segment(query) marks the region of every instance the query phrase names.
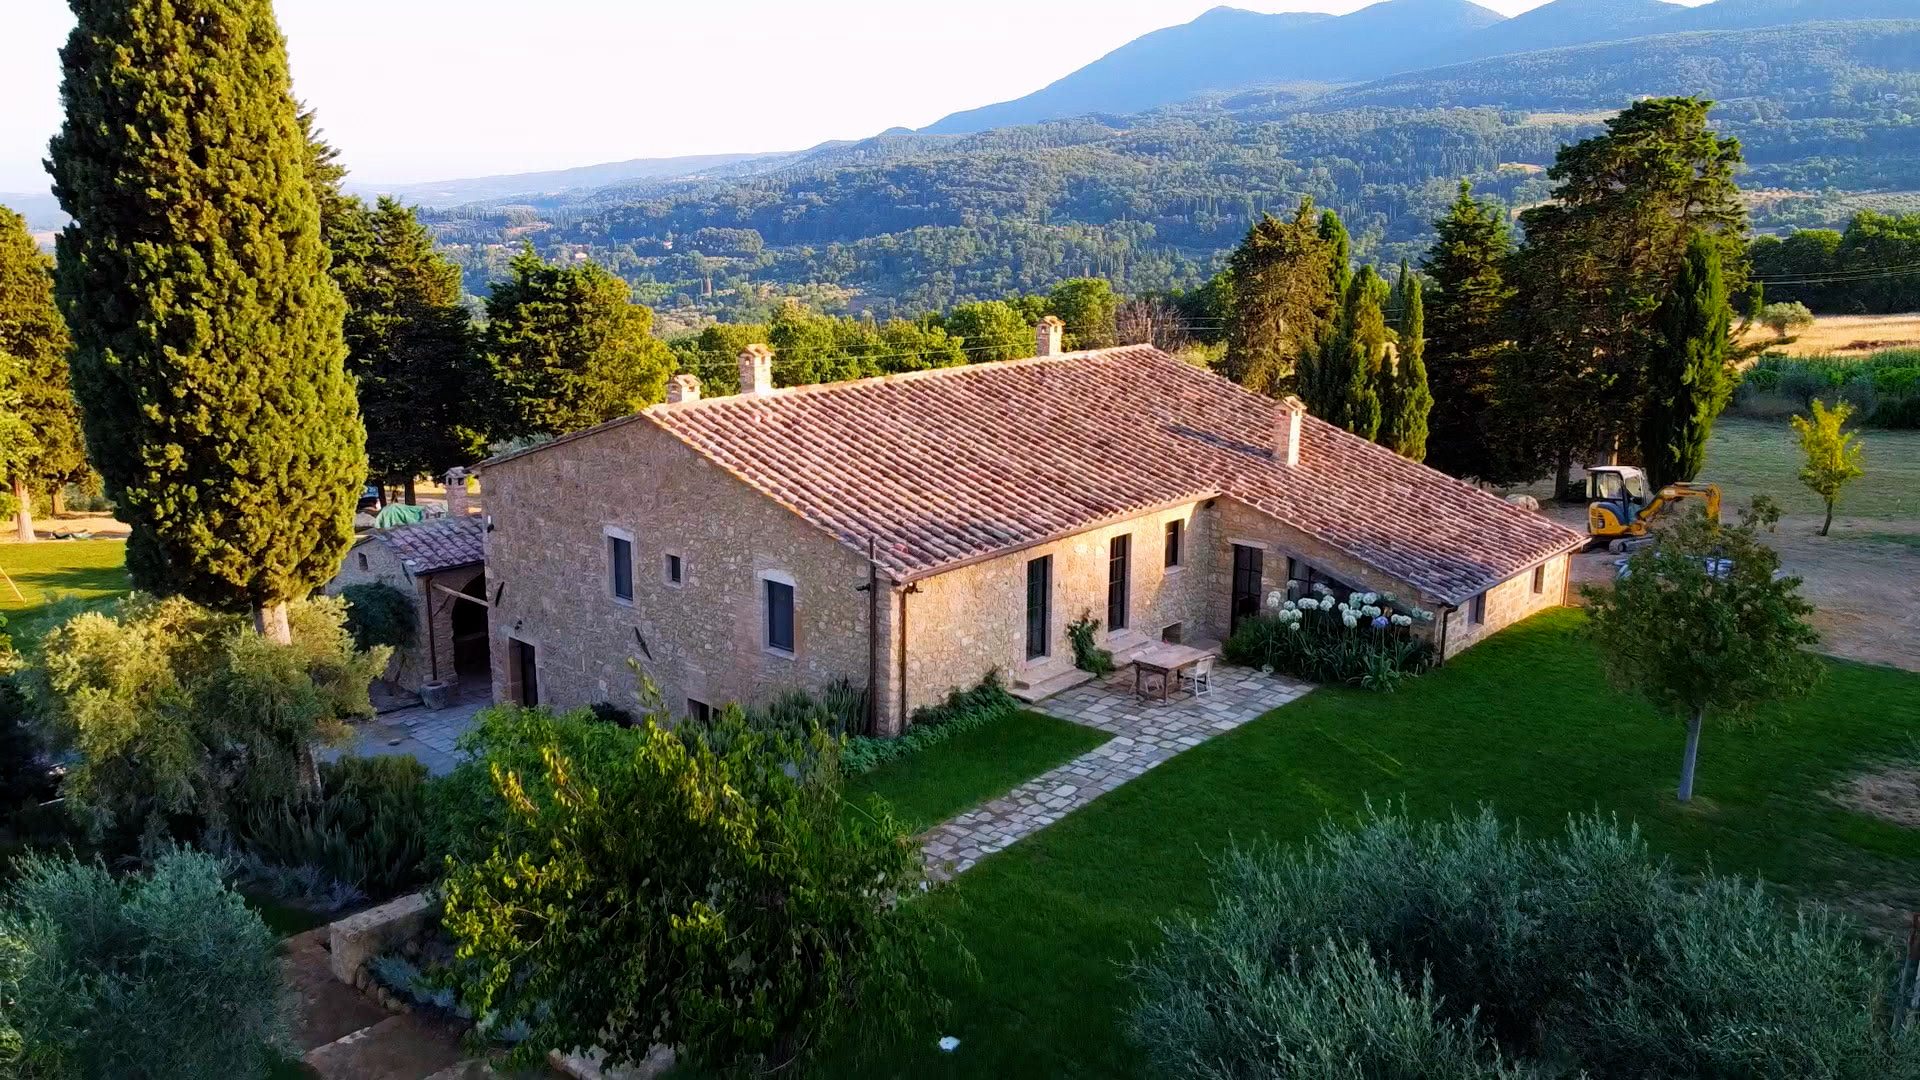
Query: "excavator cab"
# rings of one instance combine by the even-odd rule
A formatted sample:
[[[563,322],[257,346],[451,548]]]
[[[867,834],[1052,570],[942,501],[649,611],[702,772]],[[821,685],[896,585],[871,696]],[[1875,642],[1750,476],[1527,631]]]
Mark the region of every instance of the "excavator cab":
[[[1591,467],[1587,472],[1589,511],[1589,535],[1596,537],[1611,537],[1642,534],[1646,531],[1641,519],[1644,512],[1654,499],[1644,471],[1636,467],[1608,465]]]

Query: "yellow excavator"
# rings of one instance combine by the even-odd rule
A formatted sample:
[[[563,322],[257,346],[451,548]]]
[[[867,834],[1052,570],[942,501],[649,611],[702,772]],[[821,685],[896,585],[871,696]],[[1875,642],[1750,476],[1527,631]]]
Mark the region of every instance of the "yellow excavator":
[[[1666,486],[1656,492],[1650,490],[1645,473],[1637,467],[1607,465],[1591,467],[1587,472],[1589,537],[1593,543],[1606,542],[1609,550],[1619,554],[1651,542],[1650,525],[1664,513],[1683,501],[1703,499],[1707,515],[1717,521],[1720,515],[1721,493],[1719,486],[1709,483],[1680,482]]]

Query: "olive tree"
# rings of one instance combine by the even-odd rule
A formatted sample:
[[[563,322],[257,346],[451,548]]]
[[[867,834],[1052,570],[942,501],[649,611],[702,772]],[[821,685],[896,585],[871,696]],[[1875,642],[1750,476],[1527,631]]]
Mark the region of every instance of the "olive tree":
[[[1725,527],[1697,512],[1664,533],[1657,547],[1644,548],[1630,558],[1624,573],[1607,588],[1585,587],[1590,632],[1615,683],[1645,698],[1656,710],[1684,722],[1687,734],[1677,798],[1691,799],[1701,730],[1710,711],[1735,720],[1764,704],[1804,695],[1826,674],[1822,662],[1808,650],[1819,638],[1806,619],[1813,609],[1799,594],[1800,578],[1778,576],[1779,556],[1756,537],[1753,522]]]

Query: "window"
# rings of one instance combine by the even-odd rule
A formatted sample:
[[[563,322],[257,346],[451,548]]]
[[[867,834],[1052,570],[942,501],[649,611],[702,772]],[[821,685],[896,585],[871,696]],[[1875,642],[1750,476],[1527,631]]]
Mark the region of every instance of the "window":
[[[1233,556],[1230,602],[1230,630],[1237,630],[1242,619],[1258,613],[1261,605],[1261,593],[1263,582],[1264,550],[1250,545],[1234,544],[1232,548]]]
[[[1336,578],[1322,572],[1300,559],[1289,557],[1287,566],[1288,580],[1300,582],[1296,591],[1299,596],[1310,596],[1314,594],[1313,585],[1318,584],[1325,584],[1335,598],[1344,601],[1355,591],[1352,587]]]
[[[1183,629],[1183,623],[1174,623],[1163,627],[1160,637],[1164,643],[1178,644],[1182,643]]]
[[[794,586],[790,583],[769,578],[764,580],[766,615],[766,644],[768,648],[789,654],[795,652],[795,623]]]
[[[508,639],[509,672],[514,684],[512,688],[514,699],[520,704],[530,708],[539,705],[536,649],[532,644],[516,639]]]
[[[680,554],[665,554],[664,565],[665,582],[670,585],[680,585],[683,581],[683,563]]]
[[[1473,597],[1470,607],[1469,616],[1470,624],[1479,625],[1485,623],[1486,609],[1486,596],[1484,592]]]
[[[1164,552],[1164,567],[1171,569],[1182,565],[1182,548],[1184,521],[1179,519],[1166,522]]]
[[[1532,571],[1531,587],[1533,594],[1540,594],[1544,592],[1546,567],[1543,563]]]
[[[609,582],[612,595],[616,600],[631,602],[634,596],[633,585],[632,540],[622,536],[608,535]]]
[[[695,699],[687,698],[687,714],[690,718],[703,723],[710,722],[715,714],[711,705]]]
[[[367,556],[363,551],[357,554],[357,562],[358,568],[362,571],[368,570],[369,564]]]
[[[1049,654],[1051,585],[1051,556],[1043,556],[1029,561],[1027,565],[1027,638],[1026,657],[1030,660],[1044,657]]]
[[[1109,574],[1107,608],[1107,625],[1110,631],[1125,629],[1128,624],[1130,561],[1130,535],[1122,535],[1111,538],[1110,545]]]

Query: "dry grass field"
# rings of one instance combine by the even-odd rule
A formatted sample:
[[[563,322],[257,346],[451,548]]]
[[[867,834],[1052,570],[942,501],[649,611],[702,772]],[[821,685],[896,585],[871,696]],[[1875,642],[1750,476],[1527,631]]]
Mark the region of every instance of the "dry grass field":
[[[1776,350],[1791,355],[1846,354],[1863,354],[1899,347],[1920,347],[1920,313],[1876,316],[1820,316],[1813,327],[1797,333],[1793,342]],[[1770,332],[1756,326],[1755,331],[1764,336]]]

